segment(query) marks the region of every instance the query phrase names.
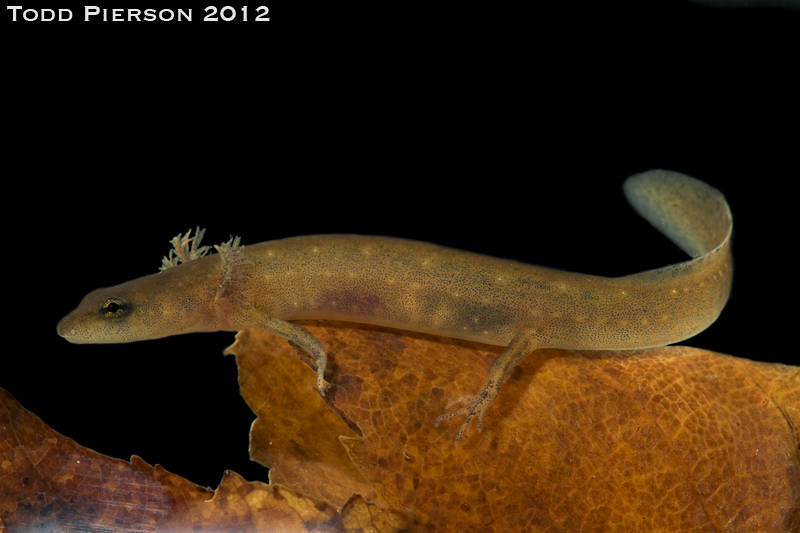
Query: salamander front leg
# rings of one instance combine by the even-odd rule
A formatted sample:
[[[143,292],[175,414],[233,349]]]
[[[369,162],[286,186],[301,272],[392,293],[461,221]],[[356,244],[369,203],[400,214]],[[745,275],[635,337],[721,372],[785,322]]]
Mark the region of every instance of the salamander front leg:
[[[456,434],[454,443],[457,447],[460,440],[470,421],[476,416],[478,417],[478,430],[482,431],[482,422],[485,412],[497,396],[507,372],[534,350],[541,345],[543,339],[535,329],[525,329],[517,332],[507,347],[493,362],[488,372],[480,391],[474,396],[464,396],[454,399],[444,408],[446,409],[463,402],[467,405],[454,411],[439,416],[435,421],[436,427],[443,420],[460,416],[467,416]]]
[[[299,326],[286,321],[274,318],[268,317],[259,322],[258,326],[269,332],[285,338],[293,342],[316,360],[317,372],[317,383],[319,392],[323,397],[326,396],[324,389],[324,374],[327,363],[327,354],[321,342],[310,333]]]

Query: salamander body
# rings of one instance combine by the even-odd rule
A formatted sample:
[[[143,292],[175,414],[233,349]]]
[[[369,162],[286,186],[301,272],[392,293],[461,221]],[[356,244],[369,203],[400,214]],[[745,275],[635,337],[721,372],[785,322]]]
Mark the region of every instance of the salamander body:
[[[635,210],[693,258],[686,262],[619,278],[607,278],[556,270],[410,240],[359,235],[324,235],[296,237],[240,247],[237,240],[216,247],[219,253],[205,256],[208,247],[197,248],[202,233],[173,240],[179,257],[165,258],[162,272],[92,292],[57,325],[59,334],[74,343],[117,343],[159,338],[183,333],[261,328],[293,341],[317,360],[317,387],[324,396],[323,374],[328,360],[325,349],[315,337],[290,321],[305,319],[331,319],[374,324],[506,346],[492,365],[481,389],[475,396],[458,398],[448,406],[461,402],[465,406],[440,416],[435,422],[458,416],[466,417],[455,438],[456,446],[471,419],[477,416],[479,429],[486,410],[498,394],[505,374],[537,347],[615,350],[662,346],[692,337],[715,321],[728,299],[733,273],[730,240],[733,220],[723,194],[703,182],[676,172],[655,170],[631,176],[622,188]]]

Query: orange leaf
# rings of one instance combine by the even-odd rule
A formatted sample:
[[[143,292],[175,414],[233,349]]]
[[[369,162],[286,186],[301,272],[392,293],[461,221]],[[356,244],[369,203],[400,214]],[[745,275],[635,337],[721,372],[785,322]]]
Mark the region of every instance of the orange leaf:
[[[401,511],[381,511],[358,497],[350,498],[343,513],[282,486],[246,481],[234,472],[225,472],[222,484],[214,491],[200,487],[157,466],[153,467],[134,455],[130,463],[102,455],[85,448],[51,430],[37,417],[24,409],[5,390],[0,391],[0,531],[16,532],[45,531],[51,533],[97,531],[115,531],[192,532],[197,531],[278,532],[327,532],[377,528],[381,531],[399,531],[410,521]]]
[[[538,350],[513,370],[486,416],[482,434],[471,426],[458,448],[452,446],[458,420],[432,425],[452,397],[475,392],[500,348],[364,325],[309,321],[302,324],[328,347],[331,385],[323,399],[315,389],[314,371],[300,362],[287,342],[257,330],[241,331],[229,352],[236,353],[242,394],[258,417],[251,430],[251,457],[270,467],[271,484],[249,483],[230,471],[214,493],[133,457],[132,464],[96,454],[53,432],[4,393],[0,394],[0,524],[10,531],[40,530],[75,531],[97,528],[167,531],[212,531],[235,527],[242,531],[399,531],[751,531],[784,533],[798,528],[800,374],[796,367],[759,363],[686,347],[617,352]]]

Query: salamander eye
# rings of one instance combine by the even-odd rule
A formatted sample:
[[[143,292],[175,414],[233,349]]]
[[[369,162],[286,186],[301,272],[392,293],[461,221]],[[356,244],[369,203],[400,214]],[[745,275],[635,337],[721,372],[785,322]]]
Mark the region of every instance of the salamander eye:
[[[127,306],[123,300],[116,298],[110,298],[102,303],[100,310],[102,314],[106,317],[117,317],[123,314],[127,308]]]

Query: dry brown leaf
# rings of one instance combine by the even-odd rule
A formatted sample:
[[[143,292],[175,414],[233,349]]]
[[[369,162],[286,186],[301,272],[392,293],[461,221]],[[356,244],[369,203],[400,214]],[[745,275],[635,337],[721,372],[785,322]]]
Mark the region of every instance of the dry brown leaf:
[[[42,528],[54,531],[112,530],[175,531],[558,531],[750,531],[787,533],[800,527],[798,506],[800,375],[798,368],[754,362],[686,347],[620,352],[539,350],[514,369],[485,419],[482,434],[473,425],[457,449],[452,442],[460,420],[448,421],[435,428],[432,422],[452,397],[475,392],[500,348],[362,325],[305,321],[304,325],[328,347],[331,385],[324,399],[315,390],[314,370],[301,363],[288,343],[257,330],[241,331],[230,350],[238,359],[242,394],[259,417],[251,432],[251,456],[270,468],[271,485],[249,483],[231,472],[213,493],[134,457],[132,464],[96,454],[53,432],[4,393],[0,397],[0,522],[8,532]]]
[[[251,409],[259,417],[252,425],[250,453],[252,459],[270,468],[270,482],[290,486],[303,493],[340,509],[353,494],[368,494],[372,492],[370,483],[363,477],[350,460],[345,450],[338,442],[340,436],[355,437],[356,433],[348,427],[337,413],[324,407],[314,379],[312,383],[308,382],[309,367],[302,362],[285,340],[273,335],[261,334],[263,330],[246,330],[237,334],[237,341],[224,352],[236,354],[239,376],[240,392]]]
[[[286,343],[255,329],[239,333],[235,349],[242,374],[246,368],[259,374],[255,383],[251,375],[241,378],[244,397],[258,390],[258,398],[247,403],[263,405],[251,436],[251,454],[268,467],[279,469],[281,483],[298,490],[311,484],[306,464],[265,459],[275,440],[264,440],[258,426],[271,425],[270,439],[301,433],[312,435],[316,455],[337,454],[337,444],[329,435],[331,423],[322,419],[326,403],[358,433],[341,439],[353,463],[372,486],[372,493],[361,493],[369,502],[413,511],[415,519],[435,531],[772,531],[785,533],[800,524],[798,511],[800,370],[782,365],[759,363],[687,347],[674,347],[622,352],[539,350],[524,360],[512,373],[486,417],[482,434],[473,427],[457,449],[452,442],[460,420],[434,427],[433,422],[452,398],[477,391],[490,364],[502,348],[363,325],[309,321],[301,324],[328,346],[331,386],[325,399],[314,390],[314,370],[296,366],[290,379],[284,374],[271,376],[271,367],[296,363],[296,358],[286,357]],[[264,397],[289,397],[291,405],[282,415],[269,409]],[[347,465],[335,482],[345,495],[355,482]],[[286,430],[276,424],[284,417]],[[325,483],[336,477],[326,472]],[[330,464],[346,465],[340,458]]]
[[[387,531],[404,531],[409,520],[405,513],[392,510],[384,511],[358,497],[350,498],[342,512],[282,486],[246,481],[234,472],[225,472],[222,484],[214,491],[198,486],[157,466],[153,467],[134,455],[130,463],[91,451],[51,430],[37,417],[20,406],[8,392],[0,390],[0,531],[11,533],[35,531],[52,533],[97,531],[110,532],[196,532],[235,531],[240,533],[255,532],[297,532]]]

